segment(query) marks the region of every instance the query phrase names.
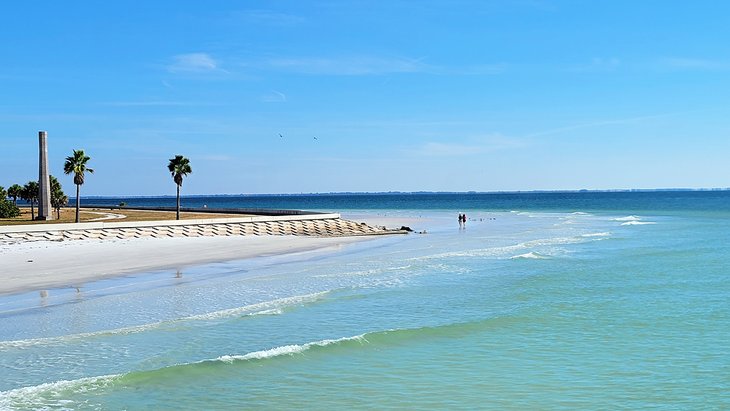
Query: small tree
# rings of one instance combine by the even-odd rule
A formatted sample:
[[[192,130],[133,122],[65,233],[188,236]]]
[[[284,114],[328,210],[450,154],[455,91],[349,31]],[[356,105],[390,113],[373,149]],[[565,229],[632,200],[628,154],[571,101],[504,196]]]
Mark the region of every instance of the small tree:
[[[7,193],[4,187],[2,186],[0,186],[0,199],[6,199],[7,195]]]
[[[93,169],[87,167],[87,163],[91,158],[84,153],[84,150],[73,150],[73,155],[66,158],[66,161],[64,165],[64,174],[74,174],[74,183],[76,186],[76,205],[75,222],[79,223],[80,195],[80,186],[84,184],[84,172],[94,173]]]
[[[51,200],[51,205],[56,211],[57,215],[57,219],[60,219],[60,209],[68,204],[68,196],[63,192],[62,187],[60,183],[52,174],[49,178],[50,182]]]
[[[31,206],[31,219],[35,221],[35,213],[34,204],[38,201],[39,193],[39,186],[37,181],[30,181],[24,185],[22,189],[21,198],[29,202]]]
[[[5,198],[0,198],[0,218],[11,218],[16,217],[20,215],[20,211],[17,206]]]
[[[168,169],[170,172],[177,187],[176,217],[178,221],[180,218],[180,189],[183,182],[183,178],[192,172],[189,160],[181,155],[176,155],[175,157],[169,160]]]
[[[8,188],[7,192],[7,196],[11,198],[13,198],[13,204],[17,206],[17,198],[21,197],[21,192],[22,194],[23,187],[17,184],[14,184]]]

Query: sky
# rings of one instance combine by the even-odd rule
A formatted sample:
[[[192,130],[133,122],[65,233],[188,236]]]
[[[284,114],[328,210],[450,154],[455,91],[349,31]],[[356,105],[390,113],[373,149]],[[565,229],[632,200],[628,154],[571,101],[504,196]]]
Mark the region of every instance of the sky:
[[[730,187],[730,24],[730,2],[518,0],[508,1],[132,1],[8,2],[0,16],[0,186],[37,179],[39,129],[48,131],[50,167],[69,194],[74,192],[72,177],[63,175],[63,160],[75,149],[85,149],[95,173],[87,177],[81,195],[175,195],[175,186],[166,165],[177,153],[189,158],[194,172],[185,179],[182,194],[232,194],[373,191],[483,191]]]

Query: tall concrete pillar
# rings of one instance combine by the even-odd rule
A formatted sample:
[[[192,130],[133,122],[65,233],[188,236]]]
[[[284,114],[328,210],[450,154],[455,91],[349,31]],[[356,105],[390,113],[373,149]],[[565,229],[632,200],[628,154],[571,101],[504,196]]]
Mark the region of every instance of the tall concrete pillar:
[[[38,207],[38,220],[49,220],[53,219],[53,215],[51,205],[51,195],[48,162],[47,131],[39,131],[39,194],[38,198],[39,202]]]

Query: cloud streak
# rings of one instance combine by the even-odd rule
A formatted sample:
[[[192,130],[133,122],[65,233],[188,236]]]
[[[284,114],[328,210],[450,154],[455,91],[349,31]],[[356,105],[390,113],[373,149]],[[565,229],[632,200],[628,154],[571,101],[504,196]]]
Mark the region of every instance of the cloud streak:
[[[120,107],[166,107],[207,106],[218,105],[218,104],[198,102],[174,101],[164,101],[160,100],[158,101],[152,100],[154,101],[121,101],[103,102],[98,104],[103,106]]]
[[[570,125],[566,126],[532,133],[525,136],[527,138],[558,134],[563,132],[576,130],[586,128],[590,128],[611,125],[636,123],[645,120],[661,118],[696,112],[696,111],[691,111],[668,113],[659,114],[618,119],[600,121]]]
[[[270,59],[264,62],[264,68],[268,68],[283,71],[315,75],[337,75],[348,76],[405,73],[412,73],[428,71],[429,66],[423,63],[421,59],[394,57],[362,56],[346,56],[342,57],[313,57],[291,58],[278,58]]]
[[[689,58],[681,58],[673,57],[671,58],[667,58],[661,61],[663,66],[673,69],[686,70],[696,70],[719,71],[730,70],[730,61],[705,59]]]
[[[173,56],[173,62],[167,68],[170,73],[202,73],[207,72],[222,71],[219,67],[219,63],[207,53],[189,53],[187,54],[181,54]]]
[[[439,157],[451,157],[484,154],[502,150],[522,148],[527,146],[527,142],[520,139],[506,137],[500,134],[495,134],[488,136],[469,140],[468,142],[461,143],[434,141],[428,142],[415,149],[414,153],[420,156]]]
[[[241,22],[251,24],[257,24],[275,26],[289,26],[301,24],[306,21],[303,17],[292,14],[260,9],[261,10],[246,10],[233,12],[231,15],[231,19],[236,22]]]
[[[261,97],[261,101],[263,102],[270,103],[279,103],[286,102],[287,98],[285,94],[281,92],[275,90],[271,90],[271,91],[265,94]]]

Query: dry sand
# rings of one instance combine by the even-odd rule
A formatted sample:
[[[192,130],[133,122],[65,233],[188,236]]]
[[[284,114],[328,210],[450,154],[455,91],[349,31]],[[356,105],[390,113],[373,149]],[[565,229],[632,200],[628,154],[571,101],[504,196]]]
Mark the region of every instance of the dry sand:
[[[80,287],[85,282],[107,277],[164,268],[177,268],[196,264],[249,258],[261,256],[304,252],[329,248],[338,248],[345,244],[373,237],[349,237],[327,238],[283,236],[234,236],[230,237],[208,237],[114,240],[88,240],[57,242],[43,241],[0,245],[0,294],[6,294],[60,287]]]
[[[219,237],[144,238],[140,239],[114,240],[43,241],[9,244],[0,244],[0,295],[62,287],[81,287],[86,282],[108,277],[167,268],[179,268],[192,265],[243,259],[264,256],[332,249],[336,249],[348,243],[377,238],[368,236],[323,238],[319,237],[269,236],[223,236]],[[352,216],[354,220],[363,221],[371,225],[398,228],[402,225],[409,225],[416,230],[420,230],[428,220],[414,217],[362,214]]]

